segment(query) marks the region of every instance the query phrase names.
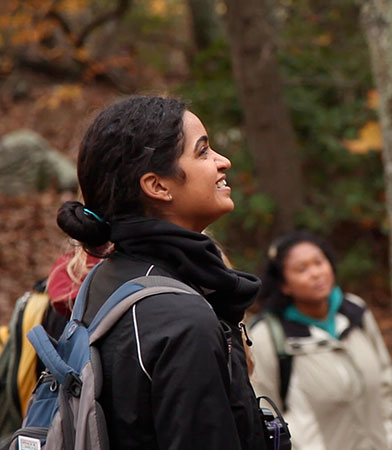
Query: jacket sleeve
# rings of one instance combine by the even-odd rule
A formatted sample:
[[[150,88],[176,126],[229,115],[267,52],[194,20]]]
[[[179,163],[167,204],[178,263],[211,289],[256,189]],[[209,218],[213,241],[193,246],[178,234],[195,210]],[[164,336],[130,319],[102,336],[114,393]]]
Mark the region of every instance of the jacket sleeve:
[[[230,402],[230,380],[228,368],[227,342],[219,322],[209,305],[196,296],[187,296],[186,307],[179,305],[180,296],[166,296],[164,303],[154,298],[154,313],[159,319],[159,327],[152,331],[148,325],[140,327],[141,352],[145,357],[145,368],[151,378],[151,395],[153,418],[157,439],[158,447],[163,450],[194,450],[198,449],[221,450],[240,450],[241,446]],[[144,322],[142,310],[140,316],[140,324]]]
[[[381,371],[381,380],[382,384],[381,389],[381,393],[383,401],[383,406],[382,404],[384,421],[387,432],[387,441],[389,444],[388,448],[392,448],[392,366],[391,359],[376,321],[372,313],[368,309],[364,315],[364,329],[372,343],[380,363]]]

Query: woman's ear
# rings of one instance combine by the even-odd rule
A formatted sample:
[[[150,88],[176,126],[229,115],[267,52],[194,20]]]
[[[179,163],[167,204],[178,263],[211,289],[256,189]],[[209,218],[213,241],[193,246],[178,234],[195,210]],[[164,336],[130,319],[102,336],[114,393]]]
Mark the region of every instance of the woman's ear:
[[[157,200],[170,201],[172,198],[169,191],[168,187],[164,179],[158,175],[152,172],[145,173],[140,179],[140,186],[145,195],[153,199]]]

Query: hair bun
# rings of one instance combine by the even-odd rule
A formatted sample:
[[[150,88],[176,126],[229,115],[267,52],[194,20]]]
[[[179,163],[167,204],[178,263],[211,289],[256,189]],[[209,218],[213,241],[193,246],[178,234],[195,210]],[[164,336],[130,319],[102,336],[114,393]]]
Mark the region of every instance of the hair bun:
[[[71,237],[79,241],[86,247],[98,247],[108,242],[110,237],[110,224],[101,219],[99,215],[85,208],[83,204],[77,201],[67,201],[59,208],[57,216],[57,223],[59,227]]]

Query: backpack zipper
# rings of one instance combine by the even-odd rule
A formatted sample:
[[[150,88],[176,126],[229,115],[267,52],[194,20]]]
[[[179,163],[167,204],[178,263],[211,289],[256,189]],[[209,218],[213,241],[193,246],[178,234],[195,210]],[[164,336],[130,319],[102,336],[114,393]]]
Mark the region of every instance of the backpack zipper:
[[[45,370],[43,371],[42,371],[32,392],[32,394],[34,394],[39,386],[39,385],[43,383],[48,382],[54,383],[56,381],[52,374],[49,371]],[[53,393],[52,389],[51,390]]]
[[[247,331],[245,323],[241,322],[239,324],[240,329],[242,329],[244,333],[245,337],[245,341],[246,343],[249,347],[253,345],[253,343],[249,337]]]

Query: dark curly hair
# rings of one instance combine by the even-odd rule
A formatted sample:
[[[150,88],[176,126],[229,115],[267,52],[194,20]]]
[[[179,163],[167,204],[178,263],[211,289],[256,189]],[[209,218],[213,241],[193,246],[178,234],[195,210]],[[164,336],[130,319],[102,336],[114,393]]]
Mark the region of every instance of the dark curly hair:
[[[284,266],[286,257],[289,251],[295,246],[300,243],[307,242],[311,243],[320,248],[330,263],[336,275],[336,261],[333,252],[324,239],[314,234],[307,230],[294,230],[283,235],[275,240],[270,246],[267,253],[266,262],[261,276],[262,284],[258,299],[259,306],[261,310],[268,310],[280,316],[286,307],[292,303],[292,298],[286,295],[281,291],[281,287],[284,282]]]
[[[73,238],[81,242],[87,251],[98,253],[94,250],[108,242],[110,235],[110,224],[113,220],[124,217],[145,215],[147,204],[143,197],[139,181],[142,175],[150,171],[162,176],[177,177],[180,181],[185,179],[185,175],[177,163],[184,149],[183,128],[183,116],[186,109],[185,102],[172,98],[141,96],[133,96],[110,105],[97,116],[88,129],[81,143],[78,158],[78,178],[85,205],[75,201],[64,203],[58,212],[57,221],[60,228]],[[86,213],[85,207],[96,215]]]

